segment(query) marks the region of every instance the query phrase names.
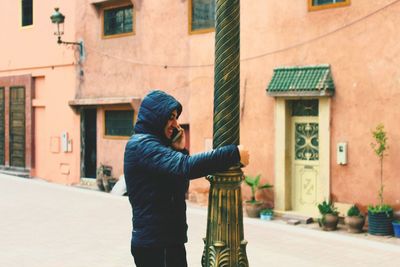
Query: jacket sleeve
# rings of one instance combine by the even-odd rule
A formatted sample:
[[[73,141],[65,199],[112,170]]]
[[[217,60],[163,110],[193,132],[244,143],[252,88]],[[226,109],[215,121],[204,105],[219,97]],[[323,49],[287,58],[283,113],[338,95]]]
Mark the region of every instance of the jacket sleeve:
[[[240,161],[240,156],[236,145],[229,145],[215,149],[211,151],[201,153],[190,156],[167,147],[153,141],[149,141],[149,143],[145,144],[146,149],[142,155],[141,160],[142,166],[148,170],[157,172],[163,175],[173,176],[177,176],[192,179],[198,178],[216,172],[223,171],[239,163]]]
[[[236,145],[228,145],[215,149],[211,151],[201,153],[190,156],[188,160],[190,169],[188,175],[189,179],[193,179],[205,176],[211,174],[215,172],[223,171],[240,163],[240,157],[238,149]]]

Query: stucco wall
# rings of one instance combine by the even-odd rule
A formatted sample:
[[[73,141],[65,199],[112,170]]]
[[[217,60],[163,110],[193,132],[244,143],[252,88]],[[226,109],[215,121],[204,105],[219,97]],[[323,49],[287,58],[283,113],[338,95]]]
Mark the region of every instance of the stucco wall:
[[[396,163],[399,159],[397,139],[398,129],[395,119],[400,111],[396,106],[399,95],[396,91],[399,85],[399,39],[395,26],[399,21],[398,14],[400,5],[396,4],[373,14],[373,12],[392,2],[388,0],[369,1],[353,0],[350,6],[311,12],[307,10],[307,1],[269,1],[255,0],[241,2],[241,142],[251,150],[251,164],[243,171],[250,175],[261,174],[264,181],[274,182],[274,148],[275,144],[274,127],[275,120],[274,99],[266,95],[265,89],[270,80],[275,67],[281,66],[331,64],[336,91],[332,99],[331,132],[331,196],[339,202],[354,202],[364,205],[376,202],[378,186],[378,162],[371,149],[371,129],[379,122],[383,122],[388,130],[390,150],[388,159],[385,163],[385,195],[387,202],[398,205],[399,185],[396,178],[398,173]],[[161,5],[155,1],[132,1],[136,10],[135,35],[105,40],[101,38],[101,8],[82,0],[76,10],[77,21],[85,21],[84,25],[77,28],[76,38],[84,38],[87,51],[87,57],[84,65],[85,77],[78,93],[79,97],[120,96],[134,96],[143,97],[149,89],[157,88],[164,89],[178,98],[185,105],[181,123],[190,123],[191,152],[196,153],[205,149],[205,140],[212,137],[214,33],[188,34],[188,0],[168,1],[168,5]],[[343,167],[336,164],[336,143],[347,140],[349,151],[349,164]],[[194,199],[201,202],[206,201],[207,181],[200,179],[191,183],[191,193],[196,195]],[[249,197],[249,189],[244,187],[244,198]],[[125,141],[115,141],[118,148],[122,147]]]
[[[50,20],[50,16],[54,11],[54,5],[58,4],[62,13],[66,16],[63,40],[70,41],[75,41],[75,3],[71,1],[33,1],[33,26],[21,27],[21,13],[20,1],[7,0],[2,2],[2,7],[0,11],[1,28],[2,36],[6,38],[2,42],[0,53],[0,77],[12,77],[18,75],[31,75],[34,86],[32,104],[32,121],[26,121],[27,124],[33,123],[33,164],[30,175],[56,182],[70,184],[79,182],[79,149],[80,145],[79,132],[79,118],[69,106],[68,101],[74,98],[78,79],[77,52],[76,47],[57,45],[56,38],[53,34],[54,28]],[[60,147],[51,142],[60,137],[62,131],[67,131],[72,142],[72,152],[62,153]]]
[[[79,183],[80,171],[79,167],[80,151],[80,121],[79,117],[68,104],[69,100],[73,99],[74,95],[75,81],[75,66],[53,70],[49,73],[44,73],[44,75],[35,79],[36,83],[35,89],[36,95],[34,103],[35,125],[35,164],[32,175],[60,183],[71,184]],[[62,132],[67,132],[68,136],[68,140],[72,142],[71,151],[64,152],[61,145],[61,136]],[[60,86],[60,81],[62,81],[63,86]]]

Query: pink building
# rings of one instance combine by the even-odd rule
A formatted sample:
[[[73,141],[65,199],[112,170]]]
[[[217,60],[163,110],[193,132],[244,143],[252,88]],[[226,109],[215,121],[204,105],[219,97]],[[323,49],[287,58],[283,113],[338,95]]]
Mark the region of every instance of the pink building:
[[[65,17],[63,41],[83,42],[84,52],[80,57],[78,45],[57,45],[49,17],[54,11],[54,1],[5,1],[0,10],[4,40],[0,52],[0,95],[1,99],[0,158],[3,171],[17,171],[54,182],[69,184],[90,183],[96,175],[96,168],[103,164],[113,166],[113,177],[121,176],[124,146],[129,138],[141,98],[151,89],[163,89],[181,101],[184,108],[180,120],[190,135],[190,152],[194,153],[209,149],[212,142],[214,35],[213,26],[214,0],[153,1],[133,0],[60,0],[56,3]],[[247,175],[261,174],[264,182],[274,183],[274,190],[259,196],[274,201],[275,209],[314,215],[316,203],[328,198],[343,203],[357,203],[363,207],[376,203],[380,184],[380,164],[370,145],[373,140],[371,132],[379,123],[383,123],[388,134],[389,151],[384,163],[384,198],[387,203],[400,208],[400,185],[396,166],[400,158],[400,133],[397,120],[399,116],[400,52],[398,31],[400,4],[392,0],[365,1],[361,0],[290,0],[272,1],[254,0],[241,2],[241,142],[251,150],[251,164],[244,170]],[[208,183],[204,178],[191,182],[189,199],[201,203],[207,202]],[[244,198],[248,198],[251,190],[243,185]]]

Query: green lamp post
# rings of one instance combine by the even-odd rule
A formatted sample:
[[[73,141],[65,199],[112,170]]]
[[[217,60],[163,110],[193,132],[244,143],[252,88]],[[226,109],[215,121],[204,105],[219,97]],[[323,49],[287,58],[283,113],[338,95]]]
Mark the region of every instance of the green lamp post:
[[[213,137],[213,148],[231,144],[239,144],[239,134],[240,112],[239,107],[240,101],[240,0],[216,0],[216,18],[215,51],[214,114]],[[208,177],[210,184],[206,238],[204,240],[205,245],[202,258],[202,267],[248,267],[248,262],[246,252],[247,241],[244,240],[243,225],[242,199],[240,186],[243,180],[243,174],[239,165],[225,172],[212,175]]]

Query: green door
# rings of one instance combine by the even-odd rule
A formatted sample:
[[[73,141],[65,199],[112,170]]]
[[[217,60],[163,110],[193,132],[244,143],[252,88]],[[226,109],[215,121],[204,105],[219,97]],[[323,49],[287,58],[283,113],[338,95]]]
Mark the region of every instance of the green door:
[[[5,124],[4,103],[5,105],[4,96],[4,88],[0,88],[0,165],[4,165],[5,163]]]
[[[10,166],[19,167],[25,167],[25,87],[11,87],[10,90],[10,153]]]

